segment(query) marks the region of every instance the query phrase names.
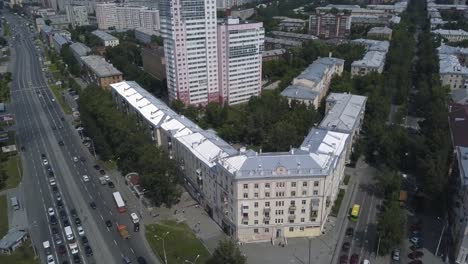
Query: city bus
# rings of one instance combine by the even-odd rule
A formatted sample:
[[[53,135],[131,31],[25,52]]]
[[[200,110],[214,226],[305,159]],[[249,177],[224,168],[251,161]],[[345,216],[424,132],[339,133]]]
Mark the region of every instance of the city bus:
[[[125,213],[126,211],[125,203],[124,202],[122,198],[122,197],[119,192],[114,192],[113,194],[114,200],[118,209],[119,213]]]
[[[350,216],[350,220],[353,221],[357,221],[358,219],[358,218],[360,211],[360,205],[356,204],[354,204],[351,210]]]

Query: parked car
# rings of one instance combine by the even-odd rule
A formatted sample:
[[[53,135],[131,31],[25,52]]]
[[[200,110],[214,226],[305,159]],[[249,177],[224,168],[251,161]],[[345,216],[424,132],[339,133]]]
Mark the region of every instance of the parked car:
[[[85,232],[82,226],[79,226],[77,227],[78,233],[80,236],[84,236],[85,234]]]
[[[342,247],[342,251],[346,252],[349,251],[350,247],[350,243],[348,242],[344,242],[346,243],[343,243]]]
[[[115,186],[113,182],[111,180],[110,182],[109,180],[108,185],[110,188],[115,188]]]
[[[424,263],[420,260],[414,260],[408,263],[409,264],[422,264]]]
[[[96,209],[96,205],[95,202],[90,202],[90,205],[92,209]]]
[[[138,264],[147,264],[147,262],[144,257],[141,256],[137,258],[137,260]]]
[[[88,245],[86,246],[85,247],[85,252],[87,256],[92,256],[93,254],[93,252],[90,246]]]
[[[340,264],[347,264],[348,262],[348,256],[346,255],[342,255],[340,258]]]
[[[354,229],[352,227],[348,227],[350,228],[347,228],[346,232],[346,236],[348,237],[352,237],[354,233]]]
[[[88,175],[83,175],[82,177],[84,182],[89,182],[90,180]]]
[[[75,208],[72,208],[70,211],[71,216],[73,217],[77,217],[77,212]]]
[[[393,249],[392,255],[392,259],[396,261],[399,261],[400,259],[400,250],[396,249],[394,251]]]
[[[59,234],[55,234],[53,235],[54,239],[56,245],[61,245],[63,242],[60,235]]]
[[[50,216],[55,215],[55,212],[53,208],[51,207],[49,208],[48,209],[48,215]]]
[[[50,222],[52,225],[56,225],[58,223],[57,218],[55,215],[51,215],[53,216],[50,216]]]
[[[414,251],[410,253],[409,252],[408,257],[411,259],[415,259],[420,258],[424,256],[424,253],[421,251]]]
[[[410,237],[410,242],[414,244],[418,244],[421,240],[421,238],[417,237],[412,237],[411,239]]]
[[[100,169],[99,172],[101,175],[105,175],[106,173],[104,169]]]
[[[357,254],[353,254],[350,259],[350,264],[358,264],[359,260],[359,255]]]
[[[111,227],[112,226],[112,222],[110,220],[106,220],[105,223],[107,227]]]
[[[57,253],[61,256],[67,255],[65,254],[67,253],[65,245],[61,244],[63,245],[59,245],[57,248]]]
[[[100,166],[96,164],[96,165],[93,166],[95,169],[99,171],[101,169]]]
[[[86,236],[82,236],[81,238],[83,245],[87,245],[88,244],[88,240]]]
[[[81,221],[79,217],[76,217],[75,219],[75,223],[77,226],[81,226]]]

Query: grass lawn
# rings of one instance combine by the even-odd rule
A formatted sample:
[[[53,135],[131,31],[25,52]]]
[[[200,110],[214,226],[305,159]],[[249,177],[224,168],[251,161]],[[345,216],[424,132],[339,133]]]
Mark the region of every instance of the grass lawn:
[[[71,109],[67,103],[66,102],[61,93],[61,91],[64,91],[64,89],[60,89],[59,86],[52,84],[49,85],[55,96],[55,97],[61,106],[65,113],[66,114],[70,114],[72,113]]]
[[[19,155],[11,155],[8,160],[0,164],[0,167],[5,169],[6,173],[7,173],[8,177],[5,188],[1,189],[1,190],[13,188],[17,187],[19,183],[21,180],[22,171],[21,159]]]
[[[190,228],[184,223],[178,223],[174,221],[164,221],[159,224],[148,225],[146,228],[146,237],[151,246],[164,262],[164,258],[163,243],[161,239],[157,239],[155,235],[160,237],[169,232],[165,237],[165,247],[167,258],[167,264],[175,264],[184,263],[185,260],[194,261],[198,254],[200,256],[196,263],[205,263],[210,256],[210,254],[199,239],[194,234]]]
[[[7,199],[6,195],[1,195],[0,198],[0,240],[8,231],[8,213],[7,215],[8,209]],[[4,262],[0,261],[0,263],[6,263]]]
[[[32,250],[30,241],[29,240],[19,248],[11,255],[0,255],[0,263],[9,264],[39,264],[39,263],[38,259],[35,259],[34,256],[33,250]]]

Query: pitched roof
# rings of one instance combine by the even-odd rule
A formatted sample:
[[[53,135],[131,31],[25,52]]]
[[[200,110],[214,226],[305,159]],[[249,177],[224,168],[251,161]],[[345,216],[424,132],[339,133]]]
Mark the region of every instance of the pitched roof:
[[[367,97],[363,96],[349,94],[343,93],[330,93],[326,100],[327,104],[331,104],[331,107],[326,114],[319,126],[321,128],[328,129],[341,132],[352,133],[359,124],[361,116],[365,110],[366,100],[367,102]]]
[[[468,105],[463,105],[455,103],[451,103],[449,106],[449,121],[452,139],[453,146],[459,146],[468,147]]]

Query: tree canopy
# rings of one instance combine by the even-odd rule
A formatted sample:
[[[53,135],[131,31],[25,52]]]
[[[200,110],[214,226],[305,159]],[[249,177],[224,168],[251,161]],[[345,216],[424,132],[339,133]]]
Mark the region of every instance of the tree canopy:
[[[242,253],[234,242],[230,240],[221,240],[218,245],[210,259],[205,263],[210,264],[247,264],[247,259]]]

